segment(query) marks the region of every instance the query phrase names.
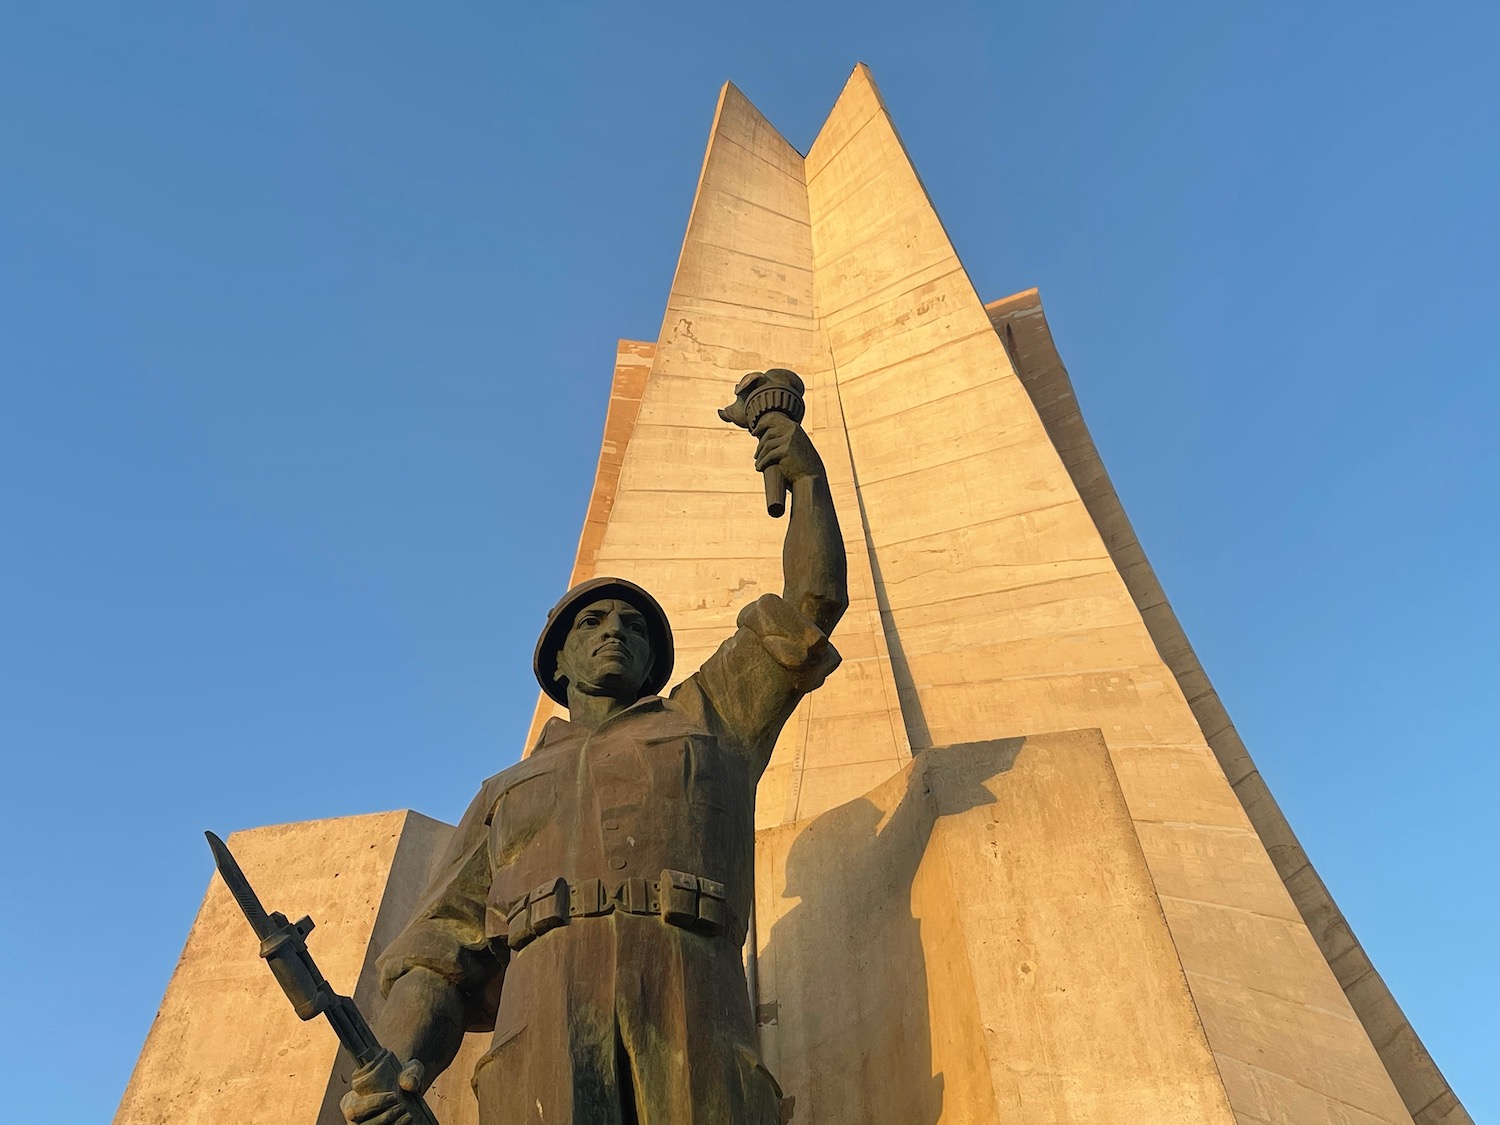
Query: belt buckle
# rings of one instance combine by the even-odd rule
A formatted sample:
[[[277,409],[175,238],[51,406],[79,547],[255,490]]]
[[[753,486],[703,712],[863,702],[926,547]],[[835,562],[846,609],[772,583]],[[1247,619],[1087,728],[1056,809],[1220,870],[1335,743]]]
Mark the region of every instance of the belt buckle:
[[[641,877],[631,877],[622,882],[615,896],[624,912],[641,915],[657,914],[657,904],[656,885]]]
[[[569,917],[590,917],[610,913],[614,908],[614,904],[606,893],[602,880],[595,878],[578,881],[571,885],[569,900]]]

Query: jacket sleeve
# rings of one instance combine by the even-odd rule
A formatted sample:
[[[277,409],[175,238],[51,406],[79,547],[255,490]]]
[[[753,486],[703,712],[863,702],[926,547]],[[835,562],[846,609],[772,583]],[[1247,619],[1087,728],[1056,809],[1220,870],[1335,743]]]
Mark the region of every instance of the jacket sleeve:
[[[380,956],[377,963],[382,995],[387,995],[393,983],[412,968],[423,967],[437,974],[458,989],[464,999],[466,1030],[492,1030],[509,952],[502,939],[494,942],[486,935],[486,902],[490,888],[489,819],[494,802],[493,784],[487,782],[462,818],[410,922]]]
[[[697,690],[705,697],[723,728],[748,753],[757,772],[764,769],[781,729],[803,695],[819,687],[842,660],[826,634],[780,597],[768,593],[745,607],[738,616],[736,632],[705,662],[699,671],[673,693]]]

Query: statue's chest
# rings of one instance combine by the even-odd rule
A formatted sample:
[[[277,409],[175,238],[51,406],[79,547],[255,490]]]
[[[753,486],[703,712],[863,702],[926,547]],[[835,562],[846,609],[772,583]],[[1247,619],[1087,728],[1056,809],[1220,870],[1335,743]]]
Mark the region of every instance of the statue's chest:
[[[594,793],[599,810],[629,806],[647,814],[668,815],[675,809],[690,804],[721,804],[724,798],[725,758],[717,739],[681,721],[662,717],[656,721],[598,733],[586,742],[576,760],[581,786]]]
[[[674,715],[658,715],[649,720],[623,724],[553,745],[507,771],[491,818],[493,857],[501,867],[518,858],[532,843],[554,838],[574,852],[592,838],[609,843],[622,833],[633,842],[679,839],[701,833],[706,819],[736,803],[749,800],[736,770],[738,761],[724,751],[718,739]]]

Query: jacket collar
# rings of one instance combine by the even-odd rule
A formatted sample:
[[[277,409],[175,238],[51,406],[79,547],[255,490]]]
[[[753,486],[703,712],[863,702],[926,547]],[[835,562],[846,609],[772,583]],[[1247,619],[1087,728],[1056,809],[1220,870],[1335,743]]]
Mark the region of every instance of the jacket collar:
[[[565,740],[575,740],[590,734],[585,729],[565,719],[554,717],[545,724],[539,736],[533,754]],[[653,695],[644,697],[606,719],[594,733],[601,732],[641,714],[663,711],[667,701],[661,696]]]

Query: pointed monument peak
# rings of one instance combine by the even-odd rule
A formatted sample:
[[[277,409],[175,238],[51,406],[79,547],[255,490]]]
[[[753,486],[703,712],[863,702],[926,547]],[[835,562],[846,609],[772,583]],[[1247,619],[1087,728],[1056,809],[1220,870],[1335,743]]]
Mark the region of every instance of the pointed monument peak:
[[[894,133],[885,104],[868,65],[861,62],[856,64],[818,135],[807,152],[807,173],[809,180],[865,125],[875,116],[883,116]]]
[[[748,107],[753,112],[754,107],[745,94],[731,81],[725,81],[722,86],[719,95],[716,112],[716,116],[722,115],[727,105]]]
[[[783,164],[790,162],[797,164],[799,175],[802,156],[732,81],[726,81],[721,88],[709,140],[709,150],[721,136],[742,147]]]
[[[856,90],[861,90],[871,97],[880,109],[884,110],[886,107],[869,65],[861,61],[855,65],[841,95],[841,99],[848,96]]]

